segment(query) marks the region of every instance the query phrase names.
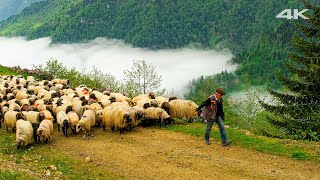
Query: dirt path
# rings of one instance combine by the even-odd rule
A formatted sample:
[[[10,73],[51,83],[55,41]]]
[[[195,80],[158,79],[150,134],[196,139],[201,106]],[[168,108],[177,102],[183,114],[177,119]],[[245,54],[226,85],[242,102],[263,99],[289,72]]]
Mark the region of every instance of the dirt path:
[[[64,138],[61,134],[55,134],[55,140],[51,145],[57,147],[62,152],[69,156],[83,160],[90,155],[92,160],[87,166],[102,166],[107,172],[124,177],[126,179],[320,179],[320,165],[312,162],[298,161],[273,155],[269,155],[246,149],[235,146],[226,147],[222,147],[219,141],[213,141],[211,145],[206,145],[200,137],[194,137],[190,135],[153,128],[138,128],[133,131],[122,136],[117,133],[104,132],[100,129],[96,130],[93,138],[89,140],[83,140],[80,136]]]

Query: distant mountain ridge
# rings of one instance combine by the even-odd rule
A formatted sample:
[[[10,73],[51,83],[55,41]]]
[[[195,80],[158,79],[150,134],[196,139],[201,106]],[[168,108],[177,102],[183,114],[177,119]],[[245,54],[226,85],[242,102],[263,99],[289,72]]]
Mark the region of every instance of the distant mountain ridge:
[[[107,0],[49,0],[36,3],[25,9],[20,13],[0,23],[0,36],[23,36],[32,39],[51,36],[53,43],[64,43],[85,42],[100,37],[120,39],[137,47],[156,49],[179,48],[190,45],[200,48],[213,48],[217,46],[230,48],[236,56],[234,61],[241,64],[236,72],[242,79],[249,79],[256,84],[261,84],[274,81],[273,71],[277,68],[282,67],[287,57],[291,37],[295,29],[292,20],[284,19],[277,19],[276,15],[285,9],[300,9],[304,7],[302,1],[282,0],[249,0],[204,0],[200,1],[196,0]],[[309,0],[314,2],[320,4],[315,0]]]
[[[19,13],[26,7],[30,5],[35,2],[44,1],[42,0],[1,0],[0,3],[0,21],[4,20],[11,16]]]

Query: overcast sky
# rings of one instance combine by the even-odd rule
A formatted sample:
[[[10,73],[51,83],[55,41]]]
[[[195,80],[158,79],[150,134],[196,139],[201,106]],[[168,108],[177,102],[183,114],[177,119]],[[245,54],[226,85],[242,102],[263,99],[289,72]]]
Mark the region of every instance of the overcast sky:
[[[50,59],[56,59],[68,67],[75,67],[80,70],[84,68],[91,70],[94,65],[104,72],[109,73],[115,76],[120,80],[123,78],[123,70],[128,69],[132,66],[134,60],[145,60],[155,66],[158,74],[162,76],[163,82],[163,87],[170,91],[173,89],[179,92],[189,81],[202,75],[210,75],[218,73],[224,70],[232,71],[237,67],[226,62],[232,58],[232,54],[228,51],[218,52],[211,50],[199,50],[186,48],[173,50],[150,50],[139,48],[135,48],[118,40],[109,40],[102,38],[98,38],[88,43],[76,44],[66,44],[50,45],[52,39],[48,38],[44,38],[28,41],[23,38],[0,38],[0,64],[7,66],[14,66],[19,65],[23,68],[32,68],[33,64],[37,65],[46,63]]]

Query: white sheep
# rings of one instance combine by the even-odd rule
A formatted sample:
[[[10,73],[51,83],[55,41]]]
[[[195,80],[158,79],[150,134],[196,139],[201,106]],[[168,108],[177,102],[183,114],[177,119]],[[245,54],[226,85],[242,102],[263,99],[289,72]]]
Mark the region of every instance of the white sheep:
[[[13,111],[10,110],[8,111],[4,114],[4,125],[6,128],[8,132],[8,128],[12,128],[13,131],[15,131],[16,127],[16,123],[17,119],[23,119],[25,118],[23,114],[21,112]]]
[[[24,89],[19,89],[21,90],[18,90],[16,95],[15,98],[19,100],[26,99],[29,97],[29,96]]]
[[[16,103],[10,103],[9,106],[9,110],[14,111],[20,111],[21,109],[20,105]]]
[[[56,117],[58,126],[58,130],[59,132],[61,126],[63,132],[66,137],[67,137],[67,131],[70,125],[70,121],[68,116],[65,111],[60,111],[57,115]]]
[[[68,113],[67,111],[67,114],[69,118],[70,124],[73,134],[76,134],[76,126],[80,119],[77,113],[73,111],[69,111]]]
[[[40,114],[43,114],[44,118],[44,119],[49,120],[53,122],[54,120],[54,118],[52,114],[49,110],[44,110],[40,111]]]
[[[16,134],[16,145],[18,150],[24,148],[22,147],[27,147],[27,145],[31,144],[33,136],[33,130],[32,126],[30,122],[19,119],[16,123],[17,127]]]
[[[87,134],[88,138],[92,135],[91,132],[92,129],[90,128],[93,127],[95,124],[95,115],[94,111],[90,110],[85,110],[83,114],[83,115],[80,120],[76,126],[76,130],[77,134],[80,130],[83,130],[84,132],[84,134],[83,138],[84,140]]]
[[[96,103],[92,103],[94,104],[89,105],[89,108],[95,112],[96,123],[94,124],[98,127],[100,127],[100,125],[102,121],[102,111],[103,109],[100,104]]]
[[[129,129],[132,121],[132,115],[130,109],[130,107],[122,106],[118,106],[114,107],[110,106],[107,106],[107,107],[103,109],[102,116],[102,125],[104,130],[105,130],[105,126],[109,126],[113,132],[118,130],[119,129],[120,131],[120,135],[129,125]]]
[[[187,119],[190,122],[195,118],[197,117],[197,114],[195,114],[195,109],[199,106],[192,101],[188,100],[171,100],[169,103],[169,114],[171,118]]]
[[[40,138],[41,137],[45,143],[48,143],[49,140],[52,139],[53,135],[53,125],[52,121],[48,120],[43,120],[40,124],[39,128],[37,130],[37,136]]]
[[[166,111],[164,109],[156,107],[150,107],[145,110],[145,116],[146,120],[143,122],[145,126],[146,125],[148,124],[153,125],[154,123],[154,121],[158,121],[158,122],[160,126],[161,127],[163,123],[166,127],[170,121],[170,117]]]

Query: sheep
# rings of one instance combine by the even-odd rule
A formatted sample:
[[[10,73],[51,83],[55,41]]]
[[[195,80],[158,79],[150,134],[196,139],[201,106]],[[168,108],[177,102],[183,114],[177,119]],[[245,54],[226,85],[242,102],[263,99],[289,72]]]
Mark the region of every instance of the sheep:
[[[39,142],[39,139],[37,139],[37,130],[41,121],[44,119],[44,115],[39,113],[40,112],[32,111],[23,111],[22,113],[24,114],[25,118],[25,120],[30,122],[33,128],[34,138],[34,139],[36,143]]]
[[[9,106],[9,110],[16,111],[21,111],[21,108],[19,104],[15,103],[11,103]]]
[[[126,128],[131,124],[132,120],[132,115],[129,109],[129,105],[128,108],[119,106],[117,107],[107,106],[109,107],[104,108],[102,114],[102,125],[104,130],[105,130],[105,126],[109,126],[113,132],[117,131],[118,128],[120,130],[120,134],[122,134],[125,128]]]
[[[76,92],[79,97],[80,97],[84,96],[87,101],[89,98],[89,92],[84,88],[76,88]]]
[[[36,81],[34,77],[32,76],[28,76],[26,80],[30,82],[35,82]]]
[[[131,128],[133,128],[139,124],[141,119],[143,119],[145,115],[145,109],[141,107],[137,106],[134,106],[130,108],[131,114],[132,112],[132,117]]]
[[[72,106],[68,106],[62,105],[63,106],[58,106],[55,110],[55,115],[57,116],[58,113],[62,111],[66,112],[68,108],[69,109],[72,109]]]
[[[145,118],[146,118],[144,122],[143,121],[144,126],[148,124],[152,125],[155,122],[153,121],[158,121],[161,128],[162,124],[163,124],[167,127],[168,122],[169,124],[170,117],[166,111],[164,109],[156,107],[150,107],[145,110]]]
[[[154,100],[151,100],[149,104],[150,104],[151,107],[159,107],[159,102],[157,100],[153,99]]]
[[[131,99],[126,96],[120,93],[112,93],[111,92],[110,97],[115,97],[117,102],[129,101]]]
[[[109,105],[111,104],[110,97],[105,95],[103,95],[105,96],[98,101],[100,103],[101,103],[103,108],[104,108]]]
[[[137,107],[138,106],[143,107],[145,108],[146,106],[147,108],[146,103],[149,107],[150,105],[150,103],[151,99],[142,99],[136,102]]]
[[[20,89],[17,93],[15,97],[15,98],[19,100],[26,99],[31,95],[28,95],[24,89]]]
[[[148,96],[149,95],[144,94],[140,94],[132,98],[132,102],[136,103],[142,99],[149,99]]]
[[[40,114],[43,114],[44,118],[44,119],[49,120],[53,122],[54,120],[54,118],[52,114],[49,110],[44,110],[40,111]]]
[[[31,144],[33,135],[33,130],[32,126],[30,122],[19,119],[16,123],[17,127],[16,136],[16,145],[18,150],[24,148],[22,147],[27,147],[27,145]]]
[[[171,118],[175,118],[186,119],[190,122],[192,121],[192,119],[196,118],[197,114],[195,114],[195,109],[199,106],[192,101],[188,100],[171,100],[169,103],[170,108],[169,111],[170,114],[169,114]]]
[[[25,117],[25,120],[29,121],[31,124],[34,123],[40,123],[40,122],[43,118],[41,120],[40,115],[40,113],[35,111],[24,111],[22,112]]]
[[[100,127],[100,125],[102,121],[102,111],[103,109],[100,104],[96,103],[92,103],[94,104],[89,105],[89,108],[95,112],[96,123],[95,124],[96,127]]]
[[[53,79],[52,82],[57,84],[61,84],[68,85],[69,84],[69,80],[65,79]]]
[[[85,110],[85,108],[80,104],[76,105],[73,105],[72,108],[73,111],[76,112],[79,117],[83,117],[82,116]]]
[[[52,121],[48,120],[43,120],[40,124],[39,128],[37,130],[37,135],[38,139],[42,138],[45,143],[47,144],[50,139],[52,139],[53,133],[53,125]]]
[[[21,99],[20,102],[21,107],[22,105],[26,105],[25,104],[30,106],[31,104],[31,103],[29,99]]]
[[[168,98],[162,97],[163,96],[158,96],[154,99],[160,103],[157,105],[161,106],[164,102],[169,102]]]
[[[76,135],[76,126],[80,119],[76,112],[72,111],[68,111],[70,112],[66,112],[68,117],[69,117],[69,118],[71,129],[74,135],[75,133]]]
[[[76,126],[76,130],[77,134],[81,129],[84,131],[84,134],[83,138],[84,140],[87,134],[88,138],[93,134],[90,134],[91,130],[91,127],[95,125],[95,114],[93,110],[85,110],[83,114],[83,115],[80,120],[77,124]]]
[[[93,93],[98,100],[99,101],[105,97],[105,96],[107,96],[102,93],[98,91],[94,90],[93,92],[92,90],[92,95]]]
[[[170,113],[170,106],[169,102],[163,102],[160,107],[165,110],[169,115]]]
[[[4,126],[5,126],[7,130],[7,132],[9,127],[12,128],[13,131],[15,131],[16,127],[16,123],[17,119],[23,119],[25,118],[23,114],[21,112],[11,111],[10,110],[6,112],[4,116]]]
[[[56,117],[58,126],[58,130],[59,132],[61,126],[63,132],[66,137],[67,137],[67,131],[70,125],[70,121],[68,116],[65,111],[60,111],[57,115]]]

